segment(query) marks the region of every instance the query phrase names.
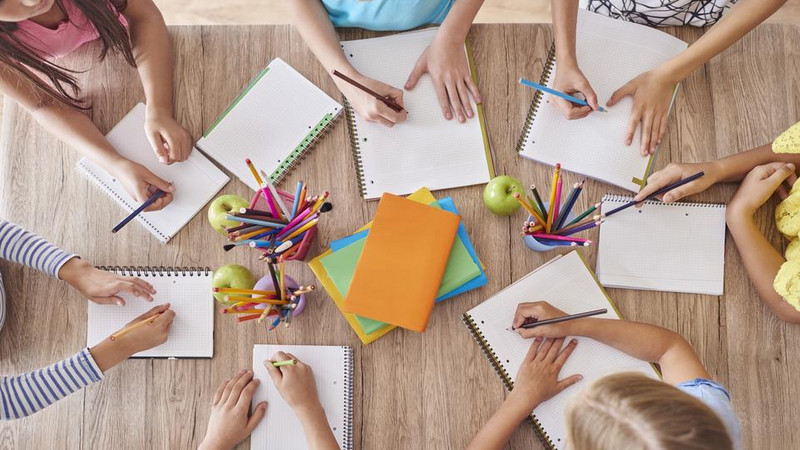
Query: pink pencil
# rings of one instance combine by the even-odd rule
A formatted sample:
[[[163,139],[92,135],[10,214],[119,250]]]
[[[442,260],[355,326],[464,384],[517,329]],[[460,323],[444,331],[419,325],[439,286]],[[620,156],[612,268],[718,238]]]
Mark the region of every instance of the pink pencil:
[[[533,237],[539,238],[555,240],[573,242],[582,243],[591,242],[593,241],[585,239],[579,238],[575,238],[566,236],[554,235],[542,233],[533,233]]]
[[[271,194],[268,189],[265,187],[260,189],[267,202],[271,215],[275,218],[281,218],[277,211],[277,207],[275,204]]]
[[[303,220],[307,216],[311,213],[311,208],[310,206],[303,211],[303,212],[298,214],[294,219],[290,221],[276,237],[289,233],[283,233],[292,228]]]
[[[554,203],[554,207],[552,204],[551,206],[553,218],[553,222],[554,228],[559,219],[558,214],[560,206],[562,193],[563,179],[559,177],[556,188],[556,193]]]

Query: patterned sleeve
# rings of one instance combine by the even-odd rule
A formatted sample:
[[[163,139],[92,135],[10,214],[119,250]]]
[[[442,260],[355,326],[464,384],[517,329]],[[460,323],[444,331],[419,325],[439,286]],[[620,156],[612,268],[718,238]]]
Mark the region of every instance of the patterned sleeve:
[[[0,258],[19,263],[36,269],[57,277],[61,267],[76,255],[65,252],[37,235],[29,232],[20,226],[11,222],[0,220]]]
[[[17,419],[28,416],[89,385],[103,380],[103,375],[93,358],[88,348],[69,358],[47,367],[17,376],[0,377],[0,401],[3,405],[0,409],[0,420],[8,420]]]

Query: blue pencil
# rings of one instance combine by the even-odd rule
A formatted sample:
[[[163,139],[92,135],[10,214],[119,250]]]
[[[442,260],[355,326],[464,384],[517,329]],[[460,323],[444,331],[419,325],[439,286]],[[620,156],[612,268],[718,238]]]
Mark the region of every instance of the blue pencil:
[[[520,78],[519,83],[525,86],[554,95],[561,98],[571,102],[577,104],[584,106],[590,106],[586,101],[570,95],[539,84],[525,79]],[[598,107],[600,112],[607,112],[607,110],[602,107]]]
[[[148,207],[165,194],[165,192],[159,189],[154,193],[143,203],[112,229],[112,233],[116,233]]]
[[[286,226],[286,224],[279,223],[263,220],[259,220],[241,217],[236,216],[226,215],[226,220],[245,223],[256,225],[259,225],[267,227],[282,228]]]
[[[563,205],[561,210],[558,215],[558,223],[555,227],[555,230],[562,228],[565,221],[567,217],[573,208],[576,201],[582,190],[583,185],[584,181],[575,184],[568,197],[567,202]]]
[[[297,213],[298,203],[299,205],[299,199],[302,189],[303,183],[302,181],[298,181],[296,190],[293,203],[291,214],[291,218],[287,218],[290,220],[295,218]]]

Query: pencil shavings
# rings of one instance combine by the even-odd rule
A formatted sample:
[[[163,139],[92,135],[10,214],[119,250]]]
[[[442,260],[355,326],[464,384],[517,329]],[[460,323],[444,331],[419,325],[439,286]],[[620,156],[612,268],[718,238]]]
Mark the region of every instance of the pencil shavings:
[[[800,121],[784,132],[777,138],[775,140],[772,145],[772,149],[774,153],[800,153]]]
[[[783,200],[777,207],[775,211],[775,220],[778,230],[789,239],[797,237],[800,232],[800,193],[796,193]]]
[[[777,274],[773,284],[775,291],[797,310],[800,311],[800,262],[796,261],[787,261],[782,265]]]
[[[786,260],[791,261],[796,261],[800,262],[800,239],[795,238],[791,240],[786,249],[784,255]]]

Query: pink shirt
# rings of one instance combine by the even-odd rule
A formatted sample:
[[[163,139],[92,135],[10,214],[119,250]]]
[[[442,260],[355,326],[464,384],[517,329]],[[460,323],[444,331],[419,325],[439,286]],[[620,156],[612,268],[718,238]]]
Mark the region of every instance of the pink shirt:
[[[48,28],[30,20],[18,22],[18,29],[13,33],[18,39],[44,57],[57,58],[65,56],[84,44],[97,39],[99,35],[95,28],[89,20],[74,4],[71,0],[62,0],[62,5],[68,18],[59,22],[55,29]],[[119,14],[120,23],[127,29],[129,24],[123,15]]]

